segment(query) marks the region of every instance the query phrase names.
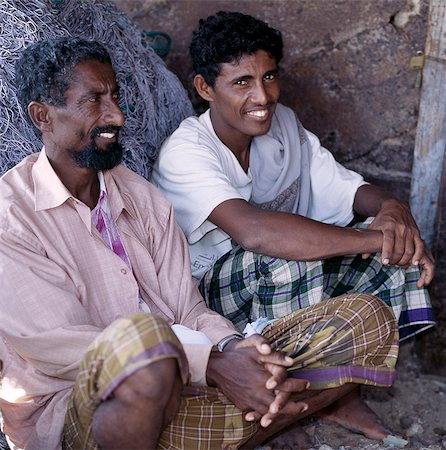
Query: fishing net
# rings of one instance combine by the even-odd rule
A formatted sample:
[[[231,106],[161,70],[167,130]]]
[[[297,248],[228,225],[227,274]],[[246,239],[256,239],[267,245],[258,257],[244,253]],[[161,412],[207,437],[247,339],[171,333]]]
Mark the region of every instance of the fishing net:
[[[39,136],[20,108],[14,85],[14,64],[24,48],[37,41],[51,37],[69,35],[99,41],[108,49],[112,58],[121,92],[121,107],[127,117],[121,136],[121,141],[125,148],[125,165],[150,180],[152,166],[162,142],[178,125],[185,118],[193,113],[193,108],[182,85],[176,76],[166,68],[164,63],[151,46],[151,38],[157,34],[143,32],[109,0],[0,0],[0,175],[23,159],[26,155],[40,150],[42,143]]]

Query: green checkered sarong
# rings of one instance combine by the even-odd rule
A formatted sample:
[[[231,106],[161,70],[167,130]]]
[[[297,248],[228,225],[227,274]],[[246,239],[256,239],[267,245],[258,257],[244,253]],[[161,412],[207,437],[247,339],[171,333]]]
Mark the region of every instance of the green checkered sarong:
[[[379,254],[364,260],[360,255],[353,257],[340,257],[322,261],[291,261],[256,254],[237,246],[216,262],[211,270],[206,273],[200,285],[200,290],[210,308],[225,316],[241,331],[249,323],[261,318],[277,319],[302,308],[314,305],[326,299],[350,293],[366,293],[378,297],[391,307],[398,322],[401,340],[407,338],[434,325],[435,321],[428,292],[425,288],[419,289],[416,284],[420,274],[418,266],[411,266],[406,270],[393,266],[382,266]]]
[[[283,351],[294,359],[294,366],[289,369],[290,376],[310,380],[312,390],[332,388],[348,383],[356,383],[380,386],[389,386],[394,382],[396,361],[398,354],[398,332],[392,312],[382,301],[366,295],[350,295],[320,303],[313,307],[300,310],[268,326],[262,333],[275,349]],[[63,449],[98,450],[91,432],[91,424],[95,409],[112,394],[115,387],[135,371],[163,358],[176,358],[183,383],[188,383],[188,365],[180,343],[166,322],[155,315],[139,313],[130,317],[117,320],[104,330],[89,347],[80,368],[66,414],[63,444]],[[260,424],[245,421],[244,412],[232,404],[217,388],[184,385],[179,410],[172,421],[161,434],[158,444],[158,449],[186,449],[209,450],[221,448],[236,449],[256,433]]]

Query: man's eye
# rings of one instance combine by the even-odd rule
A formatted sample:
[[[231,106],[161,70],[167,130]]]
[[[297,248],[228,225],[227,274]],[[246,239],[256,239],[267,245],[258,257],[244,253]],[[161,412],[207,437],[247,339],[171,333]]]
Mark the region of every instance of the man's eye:
[[[89,102],[96,103],[98,101],[99,97],[95,95],[96,96],[93,96],[89,98]]]
[[[243,86],[247,85],[247,81],[245,80],[238,80],[234,83],[236,84],[234,85]]]
[[[266,74],[264,77],[265,80],[274,80],[279,75],[272,73],[268,73],[270,74]]]

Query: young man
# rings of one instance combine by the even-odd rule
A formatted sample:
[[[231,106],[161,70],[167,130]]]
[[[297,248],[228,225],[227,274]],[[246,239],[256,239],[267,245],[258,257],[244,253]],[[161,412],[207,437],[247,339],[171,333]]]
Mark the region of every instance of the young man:
[[[326,406],[349,393],[357,383],[391,386],[398,349],[396,324],[390,309],[380,300],[368,295],[354,295],[332,300],[301,311],[267,326],[262,332],[243,339],[230,322],[207,308],[191,277],[186,240],[174,220],[171,206],[150,183],[119,164],[123,151],[117,139],[125,119],[119,107],[119,92],[110,57],[101,44],[74,38],[56,38],[28,46],[17,64],[16,83],[20,102],[41,134],[44,146],[40,153],[29,156],[0,179],[0,358],[2,364],[0,395],[3,429],[14,448],[45,449],[69,448],[176,449],[236,448],[241,445],[254,446],[295,421]],[[372,427],[382,437],[386,431],[375,423]]]
[[[434,260],[423,242],[408,205],[381,189],[366,183],[360,175],[341,166],[326,149],[322,148],[316,136],[303,128],[293,111],[280,104],[279,67],[283,46],[280,32],[253,17],[234,12],[220,12],[201,21],[190,46],[195,73],[194,84],[199,95],[209,102],[209,110],[199,117],[187,118],[163,145],[152,178],[173,204],[177,219],[189,242],[193,275],[201,281],[200,289],[210,307],[228,318],[242,331],[248,322],[264,317],[273,319],[328,298],[350,292],[366,292],[377,296],[391,306],[399,324],[401,339],[434,325],[434,319],[426,287],[434,276]],[[368,227],[356,228],[347,227],[356,213],[364,217],[374,217]]]

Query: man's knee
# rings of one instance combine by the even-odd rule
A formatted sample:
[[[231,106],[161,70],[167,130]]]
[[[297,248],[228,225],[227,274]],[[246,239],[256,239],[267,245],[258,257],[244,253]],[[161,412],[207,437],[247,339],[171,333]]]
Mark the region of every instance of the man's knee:
[[[93,415],[92,429],[96,442],[108,448],[110,442],[116,442],[115,430],[119,431],[119,439],[125,438],[125,442],[142,442],[146,443],[155,442],[164,428],[171,422],[178,410],[180,404],[182,383],[176,359],[172,358],[167,358],[155,362],[138,370],[123,380],[114,390],[111,396],[99,405]],[[152,440],[156,435],[156,440]]]
[[[101,334],[99,339],[107,340],[110,336],[114,340],[128,337],[130,332],[131,335],[141,334],[145,335],[153,333],[159,335],[161,339],[168,335],[175,336],[167,322],[157,315],[138,312],[129,316],[118,318],[107,327]]]
[[[387,323],[396,327],[396,319],[393,312],[392,308],[387,305],[384,301],[372,295],[364,294],[357,294],[354,301],[357,303],[358,307],[361,311],[362,315],[376,321],[378,324],[383,323]]]
[[[367,333],[370,339],[374,334],[378,341],[385,342],[385,341],[392,342],[398,339],[398,328],[396,319],[392,310],[384,301],[374,296],[367,294],[349,294],[326,301],[335,303],[335,315],[340,318],[349,323],[350,327]]]

